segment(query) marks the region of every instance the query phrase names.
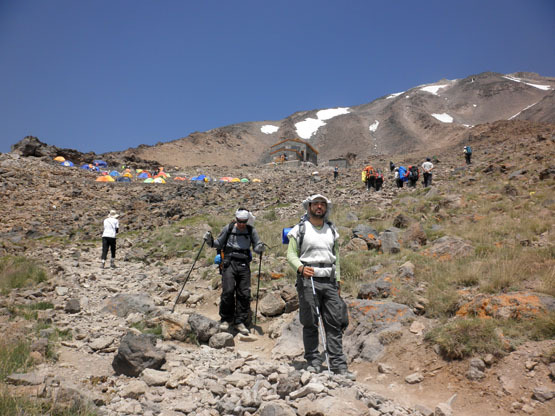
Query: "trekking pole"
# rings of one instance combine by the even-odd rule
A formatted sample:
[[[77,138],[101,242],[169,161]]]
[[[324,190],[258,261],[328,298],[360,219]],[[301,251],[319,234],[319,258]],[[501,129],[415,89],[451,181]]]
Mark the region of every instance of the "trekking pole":
[[[206,242],[203,238],[203,242],[199,251],[188,274],[178,295],[172,308],[171,313],[173,313],[178,301],[185,286],[198,259]]]
[[[259,269],[258,274],[258,279],[256,297],[256,303],[255,310],[254,323],[253,328],[256,328],[257,312],[259,298],[260,279],[261,277],[261,269],[262,259],[263,253],[260,253]]]
[[[328,369],[328,373],[331,373],[331,371],[328,352],[327,349],[326,335],[325,334],[322,318],[321,316],[313,280],[312,275],[310,278],[311,281],[313,297],[315,305],[318,318],[319,330],[321,337],[322,342],[325,355],[326,363]]]

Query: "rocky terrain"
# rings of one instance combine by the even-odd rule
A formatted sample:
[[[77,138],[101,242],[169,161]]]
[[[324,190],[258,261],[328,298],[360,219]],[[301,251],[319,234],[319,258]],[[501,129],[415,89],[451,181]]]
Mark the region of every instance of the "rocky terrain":
[[[0,256],[25,256],[44,266],[51,278],[37,287],[16,289],[0,298],[0,329],[11,338],[30,338],[35,367],[9,375],[4,384],[11,394],[50,400],[66,405],[91,405],[98,414],[117,415],[477,415],[552,415],[555,411],[555,337],[517,343],[503,354],[477,353],[464,357],[448,356],[425,335],[444,322],[435,311],[431,281],[422,278],[431,266],[460,262],[467,269],[481,271],[477,256],[466,265],[464,258],[483,248],[479,234],[497,233],[499,245],[553,253],[553,192],[555,185],[555,125],[517,120],[478,125],[465,131],[465,140],[474,147],[474,164],[465,166],[460,143],[434,148],[435,168],[432,189],[396,189],[389,174],[382,192],[367,192],[360,182],[360,169],[368,160],[342,171],[335,182],[330,167],[261,165],[227,168],[221,165],[181,169],[170,174],[248,177],[251,183],[169,181],[165,184],[94,182],[98,174],[53,163],[51,151],[35,143],[34,157],[23,151],[0,155]],[[298,222],[301,199],[314,192],[324,192],[337,205],[334,220],[339,227],[347,277],[350,264],[360,264],[361,274],[345,282],[344,296],[349,306],[350,324],[343,343],[357,382],[338,376],[308,373],[304,368],[293,284],[280,240],[281,228]],[[218,232],[238,206],[247,206],[257,217],[257,229],[271,248],[264,256],[256,326],[250,335],[217,332],[219,281],[212,250],[205,249],[194,264],[204,231]],[[538,258],[515,290],[485,290],[474,284],[461,284],[451,320],[468,316],[530,318],[555,311],[553,272],[555,261],[552,257]],[[101,223],[110,208],[122,213],[116,269],[99,269]],[[512,235],[494,222],[507,211],[524,223],[544,219],[529,235]],[[429,153],[416,152],[371,158],[369,162],[385,170],[390,158],[397,164],[420,164]],[[38,330],[17,309],[42,302],[53,305],[37,313]],[[149,163],[139,159],[113,155],[110,164]],[[453,230],[475,230],[475,238],[456,235]],[[254,295],[258,273],[258,261],[252,263]],[[482,206],[491,203],[493,214],[486,218]],[[546,283],[536,276],[549,275],[553,277]],[[191,274],[179,299],[178,292]],[[157,338],[145,335],[150,329]],[[52,340],[55,333],[66,335]]]

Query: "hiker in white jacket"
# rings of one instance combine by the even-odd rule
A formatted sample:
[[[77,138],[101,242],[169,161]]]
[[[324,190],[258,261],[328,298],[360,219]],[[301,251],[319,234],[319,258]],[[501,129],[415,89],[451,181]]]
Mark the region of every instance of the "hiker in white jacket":
[[[101,267],[103,268],[105,267],[106,257],[107,259],[108,248],[110,248],[111,254],[110,266],[115,269],[116,241],[116,236],[119,230],[119,220],[117,219],[119,216],[115,210],[110,210],[108,217],[104,221],[104,230],[102,236],[102,244]]]

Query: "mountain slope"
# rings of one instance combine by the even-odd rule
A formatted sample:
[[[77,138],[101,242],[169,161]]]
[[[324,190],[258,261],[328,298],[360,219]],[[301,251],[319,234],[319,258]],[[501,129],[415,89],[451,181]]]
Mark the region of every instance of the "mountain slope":
[[[121,153],[155,161],[163,165],[183,167],[210,165],[235,166],[271,161],[270,146],[285,138],[302,138],[308,140],[319,152],[319,160],[323,161],[353,153],[362,158],[378,155],[441,147],[462,140],[468,132],[468,128],[475,125],[514,118],[551,123],[555,122],[555,78],[545,77],[530,73],[518,73],[509,75],[488,72],[458,80],[441,80],[435,83],[418,86],[406,91],[379,98],[369,103],[351,107],[297,112],[282,120],[272,121],[247,122],[213,129],[202,133],[197,132],[177,140],[152,146],[141,146]]]

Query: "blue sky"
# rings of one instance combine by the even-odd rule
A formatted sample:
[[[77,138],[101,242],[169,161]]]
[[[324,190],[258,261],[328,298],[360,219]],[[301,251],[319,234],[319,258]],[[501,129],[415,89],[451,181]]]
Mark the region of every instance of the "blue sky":
[[[370,102],[381,96],[439,80],[461,78],[486,71],[506,73],[528,71],[555,77],[555,4],[553,0],[380,1],[364,0],[320,1],[286,0],[178,0],[0,0],[0,152],[10,152],[10,146],[29,134],[55,146],[100,153],[178,139],[194,132],[246,121],[279,120],[297,111],[359,105]]]

